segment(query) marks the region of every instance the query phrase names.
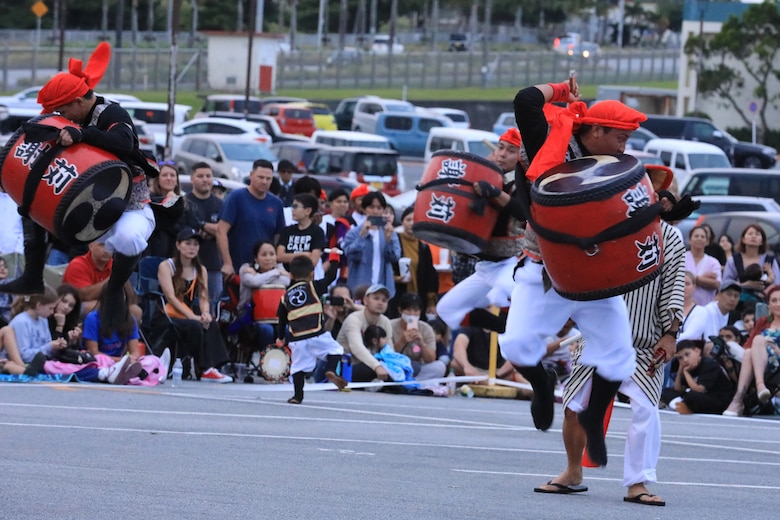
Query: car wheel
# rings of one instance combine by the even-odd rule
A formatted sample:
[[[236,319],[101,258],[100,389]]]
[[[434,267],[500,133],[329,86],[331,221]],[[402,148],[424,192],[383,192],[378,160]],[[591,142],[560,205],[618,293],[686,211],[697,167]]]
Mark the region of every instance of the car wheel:
[[[742,167],[747,168],[762,168],[764,167],[760,158],[756,156],[747,156],[743,161]]]

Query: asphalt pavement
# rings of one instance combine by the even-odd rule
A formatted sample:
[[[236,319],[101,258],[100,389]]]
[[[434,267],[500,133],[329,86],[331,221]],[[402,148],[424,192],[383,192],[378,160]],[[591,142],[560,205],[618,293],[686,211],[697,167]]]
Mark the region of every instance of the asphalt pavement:
[[[97,384],[0,383],[3,398],[0,402],[3,470],[0,500],[3,519],[159,518],[164,519],[232,518],[261,519],[471,519],[475,518],[584,519],[700,519],[773,518],[780,485],[780,422],[764,419],[662,413],[663,445],[658,470],[660,482],[650,487],[668,502],[665,508],[623,503],[622,450],[631,410],[616,406],[608,435],[609,463],[606,468],[585,470],[587,493],[562,496],[533,493],[533,488],[555,476],[564,466],[560,405],[552,430],[540,433],[533,428],[528,401],[455,397],[442,398],[365,392],[308,391],[303,405],[288,405],[290,385],[226,384],[189,381],[173,389],[169,383],[155,388],[119,387]]]

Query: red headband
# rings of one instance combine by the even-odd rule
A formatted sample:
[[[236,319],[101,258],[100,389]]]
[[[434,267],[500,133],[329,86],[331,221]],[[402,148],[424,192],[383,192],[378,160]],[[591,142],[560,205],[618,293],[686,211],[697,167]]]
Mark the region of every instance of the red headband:
[[[502,134],[499,140],[504,141],[508,143],[517,147],[520,147],[521,143],[521,136],[518,129],[514,127],[507,130],[504,134]]]
[[[39,91],[37,100],[43,107],[42,113],[51,113],[58,107],[65,105],[84,95],[99,83],[107,69],[111,54],[111,46],[106,42],[101,42],[92,54],[86,66],[84,66],[82,61],[73,58],[69,60],[68,72],[61,72],[57,74]]]

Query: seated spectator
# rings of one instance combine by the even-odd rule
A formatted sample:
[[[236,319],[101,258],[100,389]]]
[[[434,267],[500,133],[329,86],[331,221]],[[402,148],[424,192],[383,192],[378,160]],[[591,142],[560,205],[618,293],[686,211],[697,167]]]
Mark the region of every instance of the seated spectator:
[[[81,302],[81,317],[85,316],[95,308],[99,297],[111,274],[113,263],[112,253],[107,251],[103,243],[95,241],[89,244],[87,254],[75,257],[68,265],[63,276],[62,283],[71,285],[78,289]],[[141,322],[142,313],[141,308],[133,302],[130,307],[130,311],[138,322]],[[134,296],[131,285],[128,281],[125,286],[125,292]]]
[[[159,311],[152,321],[152,329],[161,335],[171,322],[178,332],[179,339],[177,357],[182,357],[186,354],[191,355],[197,364],[195,372],[202,371],[201,380],[222,383],[232,382],[232,378],[221,373],[217,369],[229,361],[226,347],[218,326],[211,316],[207,283],[207,272],[198,259],[200,236],[193,228],[184,228],[177,236],[175,256],[160,263],[158,270],[158,280],[166,301],[165,312]]]
[[[84,321],[83,340],[84,348],[94,356],[104,354],[116,362],[120,360],[125,354],[129,354],[131,361],[137,361],[140,356],[139,336],[137,323],[127,307],[123,308],[124,313],[121,317],[119,329],[113,330],[106,325],[108,320],[104,319],[102,312],[103,305],[99,304],[108,297],[104,288],[99,301],[97,308],[89,313]]]
[[[709,336],[717,336],[722,327],[727,325],[730,313],[735,310],[739,302],[741,288],[737,283],[728,282],[721,286],[714,300],[703,307],[705,312],[691,312],[685,320],[678,337],[678,342],[684,340],[701,340],[705,342],[704,351],[705,355],[709,355],[712,347]]]
[[[693,300],[700,305],[706,305],[714,300],[717,288],[721,285],[722,268],[717,259],[705,253],[705,248],[709,242],[709,236],[707,230],[701,226],[694,226],[689,233],[689,249],[685,254],[685,269],[695,274]]]
[[[253,264],[243,264],[239,270],[240,278],[240,294],[239,309],[246,310],[249,315],[245,318],[248,325],[252,320],[251,308],[253,300],[254,291],[261,289],[265,286],[288,287],[290,283],[290,275],[277,260],[275,246],[269,241],[259,241],[253,248],[255,260]],[[273,343],[276,336],[276,332],[273,324],[269,323],[254,322],[253,328],[258,334],[256,344],[259,349]],[[278,301],[274,305],[268,306],[273,310],[275,318]]]
[[[768,250],[766,234],[761,226],[757,224],[750,224],[742,231],[736,250],[726,263],[723,273],[723,280],[727,282],[738,283],[743,290],[747,289],[755,293],[765,292],[767,288],[780,281],[780,267],[775,256]],[[747,268],[752,265],[757,265],[762,275],[756,276],[756,270],[753,276],[746,278]]]
[[[449,366],[451,359],[451,342],[452,344],[451,331],[441,319],[435,318],[428,321],[428,323],[433,328],[436,341],[436,358],[447,366]]]
[[[699,340],[684,340],[677,343],[677,355],[680,366],[675,379],[674,387],[663,390],[661,400],[671,408],[682,414],[702,413],[709,414],[721,414],[727,406],[733,394],[733,387],[728,377],[722,368],[714,359],[703,355],[703,342]]]
[[[451,367],[457,376],[477,376],[488,375],[490,356],[490,331],[474,327],[462,327],[457,332],[453,345]],[[515,370],[513,365],[504,359],[499,349],[497,349],[496,372],[496,378],[522,382],[526,382]]]
[[[325,302],[326,303],[324,311],[328,318],[325,324],[326,329],[330,331],[333,337],[337,338],[345,320],[349,314],[357,310],[362,310],[362,306],[355,303],[351,296],[351,292],[346,284],[339,282],[331,288]]]
[[[447,366],[436,358],[436,340],[433,328],[427,323],[419,319],[422,309],[422,301],[416,293],[405,293],[399,298],[398,305],[400,317],[391,320],[392,344],[396,352],[406,355],[411,360],[414,378],[422,380],[444,377]]]
[[[56,294],[58,298],[54,308],[53,314],[48,318],[49,326],[52,338],[65,338],[71,346],[80,344],[82,332],[80,314],[81,302],[78,290],[70,284],[64,284],[57,288]]]
[[[749,336],[755,323],[755,318],[756,306],[752,304],[746,304],[740,314],[740,320],[739,320],[733,324],[741,333],[741,343],[745,342]]]
[[[406,267],[408,273],[401,273],[399,262],[394,263],[396,290],[395,298],[390,302],[390,316],[393,316],[397,306],[397,301],[404,293],[416,293],[424,304],[425,315],[436,315],[436,304],[438,300],[439,286],[439,277],[434,265],[430,247],[425,243],[419,240],[414,233],[412,228],[414,223],[414,207],[410,206],[403,211],[401,223],[403,231],[397,234],[401,249],[401,257],[409,259]]]
[[[37,353],[28,365],[21,358],[16,342],[14,330],[9,326],[5,326],[0,329],[0,374],[5,374],[34,376],[40,373],[46,360],[46,355],[41,352]]]
[[[390,377],[387,371],[373,355],[371,351],[364,345],[363,334],[370,325],[376,325],[388,332],[392,327],[389,319],[385,314],[390,296],[389,290],[381,284],[374,284],[367,289],[363,300],[364,309],[353,312],[345,319],[338,335],[337,340],[352,357],[352,381],[359,382],[365,382],[377,379],[388,381]]]
[[[386,204],[384,196],[379,192],[371,192],[364,196],[362,202],[367,218],[360,227],[353,228],[347,234],[344,241],[344,252],[347,257],[349,275],[348,284],[353,291],[361,284],[379,284],[386,287],[392,299],[395,292],[393,265],[400,257],[400,243],[391,223],[382,215]]]
[[[718,335],[725,343],[728,348],[728,355],[737,361],[742,362],[744,351],[742,344],[742,336],[740,331],[733,325],[728,325],[720,329]]]
[[[765,383],[765,374],[768,367],[776,371],[780,366],[780,285],[776,285],[768,290],[768,299],[769,315],[758,320],[744,346],[744,353],[736,393],[723,414],[731,416],[741,415],[744,411],[744,399],[751,385],[755,380],[755,386],[759,401],[763,404],[767,403],[772,396],[772,392],[767,387]]]
[[[11,321],[11,307],[13,300],[13,295],[9,293],[0,293],[0,328],[5,326]],[[0,256],[0,284],[8,281],[9,276],[8,271],[8,267],[5,259]]]
[[[46,286],[43,294],[38,294],[19,296],[15,299],[12,308],[13,317],[9,324],[14,333],[20,357],[24,363],[30,363],[40,351],[48,358],[52,358],[56,350],[67,348],[67,341],[62,338],[52,339],[49,327],[48,319],[53,313],[57,298],[56,293]]]

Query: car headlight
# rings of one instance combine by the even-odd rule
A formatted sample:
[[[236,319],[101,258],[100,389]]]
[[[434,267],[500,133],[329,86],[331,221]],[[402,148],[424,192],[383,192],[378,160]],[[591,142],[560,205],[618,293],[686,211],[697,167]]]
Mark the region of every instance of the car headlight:
[[[587,50],[583,50],[582,55],[585,58],[589,58],[590,54],[591,53]]]

